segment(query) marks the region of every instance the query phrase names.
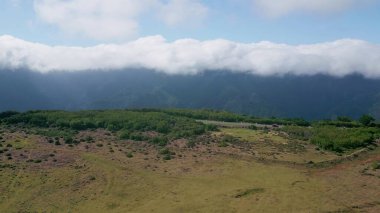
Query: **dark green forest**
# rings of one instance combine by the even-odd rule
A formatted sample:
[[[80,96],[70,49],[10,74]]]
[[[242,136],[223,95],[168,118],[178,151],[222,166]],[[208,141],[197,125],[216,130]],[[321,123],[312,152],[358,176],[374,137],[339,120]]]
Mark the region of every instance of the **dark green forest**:
[[[210,71],[195,75],[167,75],[162,73],[146,70],[126,70],[103,72],[94,71],[69,73],[65,72],[56,72],[43,74],[22,70],[13,71],[0,69],[0,111],[13,110],[23,111],[44,109],[53,110],[72,110],[154,108],[164,109],[171,108],[200,109],[204,108],[228,111],[261,117],[304,118],[310,120],[335,119],[339,116],[348,116],[357,119],[363,114],[370,114],[380,120],[380,81],[375,79],[367,79],[357,75],[348,76],[340,78],[322,75],[308,76],[290,76],[292,75],[266,77],[240,73],[225,72],[221,71],[216,72]]]

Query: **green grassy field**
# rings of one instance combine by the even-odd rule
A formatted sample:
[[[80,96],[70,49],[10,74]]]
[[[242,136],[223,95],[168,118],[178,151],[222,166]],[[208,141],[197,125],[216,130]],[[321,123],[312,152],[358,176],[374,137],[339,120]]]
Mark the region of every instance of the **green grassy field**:
[[[368,147],[362,147],[342,153],[324,150],[309,141],[291,135],[280,128],[270,129],[221,128],[186,137],[168,137],[168,144],[156,144],[152,140],[140,141],[120,138],[120,132],[99,128],[87,129],[83,130],[61,129],[31,126],[17,126],[13,125],[0,125],[0,193],[0,212],[380,212],[380,169],[375,165],[380,164],[380,149],[377,141]],[[148,129],[140,131],[145,138],[162,136],[159,132]],[[78,143],[66,143],[67,134]],[[199,126],[191,121],[190,129]],[[179,119],[182,125],[187,125],[187,121]]]

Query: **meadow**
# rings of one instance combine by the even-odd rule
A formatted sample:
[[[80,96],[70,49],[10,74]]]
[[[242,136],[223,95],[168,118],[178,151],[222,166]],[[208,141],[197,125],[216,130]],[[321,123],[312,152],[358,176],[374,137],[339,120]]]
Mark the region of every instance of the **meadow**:
[[[348,121],[356,124],[349,127],[332,124],[336,121],[324,122],[311,122],[307,125],[294,123],[276,123],[274,118],[261,119],[225,112],[210,111],[210,116],[205,116],[207,110],[124,110],[72,112],[56,111],[8,112],[0,114],[0,212],[380,212],[380,165],[379,130],[376,124],[364,125],[357,121]],[[277,119],[288,122],[296,120],[288,119]],[[228,127],[219,123],[230,122]],[[240,126],[242,122],[253,125]]]

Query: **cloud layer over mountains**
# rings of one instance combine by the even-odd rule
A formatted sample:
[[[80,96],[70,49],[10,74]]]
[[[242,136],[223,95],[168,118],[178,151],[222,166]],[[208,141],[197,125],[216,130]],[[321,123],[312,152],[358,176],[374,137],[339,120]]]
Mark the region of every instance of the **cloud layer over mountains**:
[[[330,42],[307,45],[299,45],[295,46],[268,42],[250,43],[241,43],[225,40],[217,40],[201,41],[190,39],[183,39],[168,43],[162,36],[156,36],[141,38],[137,40],[121,44],[106,44],[89,47],[50,46],[42,44],[29,42],[9,36],[0,36],[0,69],[26,69],[44,73],[54,71],[74,71],[102,70],[106,71],[118,69],[139,68],[150,69],[170,74],[194,74],[209,70],[228,70],[232,72],[246,72],[265,76],[289,74],[302,75],[327,74],[334,76],[343,76],[355,73],[371,78],[380,78],[380,45],[374,44],[359,40],[346,39]]]

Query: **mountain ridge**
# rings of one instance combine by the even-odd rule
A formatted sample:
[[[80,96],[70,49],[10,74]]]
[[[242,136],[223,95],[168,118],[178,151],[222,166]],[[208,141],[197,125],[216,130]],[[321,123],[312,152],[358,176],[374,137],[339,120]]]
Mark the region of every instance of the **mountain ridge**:
[[[130,70],[63,72],[54,72],[42,74],[25,70],[12,71],[2,69],[0,73],[0,111],[11,110],[55,109],[72,110],[130,108],[206,108],[236,112],[259,116],[294,117],[302,117],[308,119],[327,119],[339,116],[348,116],[356,118],[363,114],[369,113],[380,119],[380,79],[368,79],[358,75],[351,75],[344,77],[333,77],[325,75],[299,76],[292,75],[276,76],[263,76],[225,71],[207,71],[200,74],[190,75],[169,75],[149,70]]]

